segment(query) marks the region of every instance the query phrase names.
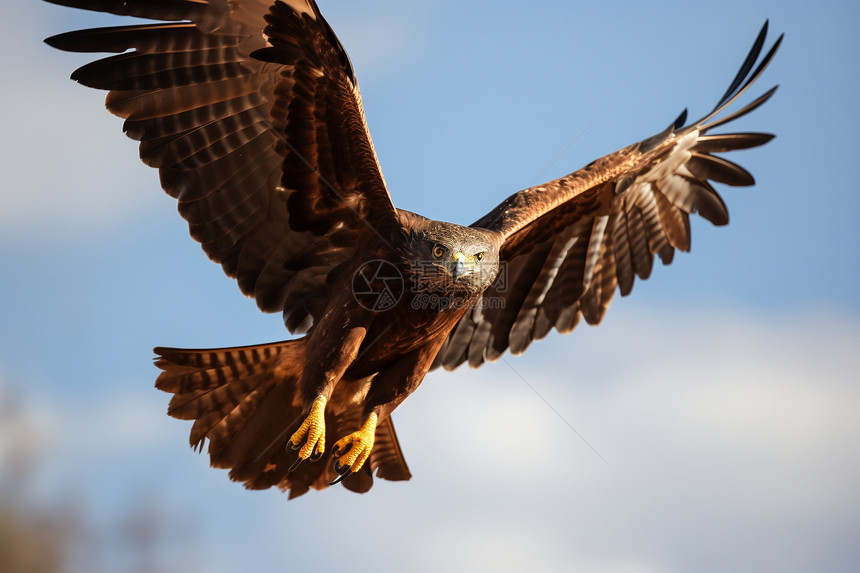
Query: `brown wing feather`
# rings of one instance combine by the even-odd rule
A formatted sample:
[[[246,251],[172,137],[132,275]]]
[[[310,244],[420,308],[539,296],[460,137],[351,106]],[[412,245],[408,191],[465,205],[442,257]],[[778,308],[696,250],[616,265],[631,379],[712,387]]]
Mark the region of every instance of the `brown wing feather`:
[[[583,317],[590,325],[600,323],[617,288],[625,295],[631,293],[635,275],[644,280],[650,276],[655,255],[669,265],[676,249],[687,251],[690,247],[689,213],[698,213],[717,226],[728,223],[727,207],[707,179],[734,186],[753,185],[753,177],[740,166],[711,154],[763,145],[774,136],[759,133],[707,134],[708,129],[725,123],[726,118],[714,120],[758,78],[775,53],[782,36],[751,73],[763,45],[767,27],[766,23],[738,75],[711,114],[683,129],[676,121],[666,131],[605,157],[566,177],[514,194],[472,226],[498,231],[505,238],[500,254],[504,269],[500,279],[486,291],[481,302],[461,319],[432,364],[452,369],[467,361],[473,367],[498,359],[506,349],[517,355],[554,328],[563,333],[571,331]],[[752,111],[773,94],[773,89],[728,117],[734,119]]]
[[[228,275],[236,278],[243,293],[255,297],[262,311],[283,311],[286,324],[293,330],[307,328],[322,311],[328,297],[326,276],[369,240],[387,239],[399,224],[383,179],[364,118],[359,89],[345,51],[313,1],[211,0],[150,0],[144,3],[115,0],[50,0],[62,5],[169,22],[77,31],[47,39],[48,44],[72,52],[123,52],[88,64],[73,73],[73,79],[92,87],[108,90],[107,109],[125,119],[124,131],[139,142],[142,161],[159,169],[164,190],[177,199],[180,213],[188,222],[191,233],[211,259],[220,263]]]

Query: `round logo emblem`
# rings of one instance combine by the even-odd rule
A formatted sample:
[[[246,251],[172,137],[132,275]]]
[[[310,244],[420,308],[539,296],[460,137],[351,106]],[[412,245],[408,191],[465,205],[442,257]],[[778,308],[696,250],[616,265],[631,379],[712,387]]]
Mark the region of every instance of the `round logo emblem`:
[[[366,309],[377,312],[384,312],[395,306],[403,296],[404,290],[404,281],[401,271],[393,264],[384,260],[372,260],[363,264],[355,273],[352,280],[352,290],[355,300]]]

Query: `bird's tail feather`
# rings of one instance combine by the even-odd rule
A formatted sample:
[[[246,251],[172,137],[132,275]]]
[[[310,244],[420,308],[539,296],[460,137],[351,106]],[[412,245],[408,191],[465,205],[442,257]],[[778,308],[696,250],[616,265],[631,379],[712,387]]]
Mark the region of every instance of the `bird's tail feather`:
[[[173,394],[167,414],[180,419],[194,420],[190,435],[191,447],[202,451],[205,441],[209,441],[208,451],[212,466],[231,470],[230,479],[244,482],[247,488],[260,489],[276,486],[289,491],[291,498],[305,493],[309,488],[322,489],[336,476],[328,459],[314,463],[306,462],[289,472],[298,455],[286,444],[306,413],[299,396],[298,389],[307,356],[305,338],[267,344],[233,348],[193,350],[156,347],[156,366],[163,370],[156,381],[156,388]],[[374,450],[364,469],[341,482],[350,490],[365,492],[372,486],[372,472],[379,467],[378,477],[391,480],[409,479],[410,475],[402,455],[390,417],[378,424]],[[361,405],[357,404],[326,414],[326,443],[330,444],[359,427],[361,422]],[[344,402],[334,395],[332,402]]]

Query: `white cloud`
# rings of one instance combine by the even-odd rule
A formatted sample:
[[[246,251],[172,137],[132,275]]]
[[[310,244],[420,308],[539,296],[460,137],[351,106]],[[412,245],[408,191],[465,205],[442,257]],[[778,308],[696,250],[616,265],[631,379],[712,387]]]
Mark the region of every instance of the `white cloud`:
[[[290,507],[289,515],[272,516],[273,526],[290,531],[297,520],[309,520],[341,540],[332,558],[354,551],[367,556],[384,539],[397,549],[384,570],[449,571],[583,570],[604,572],[741,571],[846,571],[860,563],[853,539],[860,533],[860,425],[855,414],[860,394],[856,380],[860,323],[836,316],[775,318],[720,312],[638,314],[630,308],[603,326],[540,343],[523,358],[507,359],[610,463],[607,467],[504,363],[451,375],[432,375],[395,415],[401,441],[415,478],[408,484],[378,484],[367,497],[331,491]],[[329,522],[328,511],[364,520],[367,532]],[[430,546],[431,554],[416,560]]]
[[[21,45],[30,45],[27,58],[11,57],[3,60],[2,70],[10,88],[0,93],[4,136],[0,142],[0,156],[3,162],[0,172],[0,195],[3,207],[0,211],[0,235],[22,241],[43,237],[54,239],[119,228],[130,218],[152,209],[159,199],[157,173],[137,161],[137,145],[121,133],[121,120],[110,115],[103,106],[105,93],[80,86],[67,78],[75,68],[92,59],[91,55],[73,55],[62,53],[41,43],[41,38],[58,31],[48,29],[46,15],[68,14],[60,8],[43,3],[28,3],[18,16],[5,22],[0,47],[14,55]]]
[[[126,141],[120,130],[121,121],[110,116],[98,102],[79,85],[75,91],[56,87],[59,80],[56,76],[29,91],[8,93],[0,104],[7,109],[39,109],[39,114],[21,113],[6,119],[7,137],[0,149],[4,159],[2,182],[4,208],[0,212],[0,232],[8,236],[40,236],[59,237],[105,229],[121,228],[123,221],[151,208],[159,197],[157,173],[136,161],[137,154],[135,142]]]
[[[539,343],[522,358],[506,358],[610,463],[605,465],[503,362],[475,371],[433,374],[395,415],[401,443],[415,478],[409,483],[379,483],[363,497],[337,488],[289,502],[278,492],[247,492],[178,443],[189,428],[163,417],[164,395],[118,394],[91,405],[50,403],[47,433],[57,437],[51,469],[60,484],[83,468],[115,467],[111,475],[132,492],[142,483],[162,487],[195,510],[207,529],[208,551],[227,570],[235,563],[257,568],[279,564],[282,540],[305,551],[290,557],[292,566],[330,568],[358,555],[364,564],[384,550],[387,557],[373,566],[376,571],[583,570],[602,572],[743,571],[841,571],[857,565],[860,555],[853,542],[860,531],[860,426],[855,415],[860,393],[856,380],[860,323],[836,317],[795,316],[788,319],[713,312],[640,314],[628,308],[602,326]],[[130,495],[104,496],[104,476],[91,485],[96,504]],[[240,524],[255,522],[253,532]],[[120,470],[133,459],[133,470]]]
[[[118,388],[137,388],[118,393],[105,391],[100,399],[79,403],[74,400],[61,400],[30,390],[23,384],[0,372],[0,397],[3,401],[0,424],[0,466],[17,457],[14,453],[23,449],[50,466],[48,470],[62,473],[62,465],[102,463],[112,457],[130,451],[140,452],[158,446],[171,437],[171,423],[162,415],[166,409],[165,395],[152,389],[150,383],[117,384]]]
[[[797,317],[791,320],[704,313],[692,315],[629,312],[601,327],[539,343],[523,358],[507,359],[612,465],[606,466],[505,364],[472,371],[433,375],[396,415],[401,442],[415,478],[407,484],[378,483],[369,495],[359,496],[337,489],[311,494],[289,504],[278,492],[246,492],[188,451],[176,462],[187,428],[177,431],[178,422],[162,423],[164,396],[155,393],[141,404],[140,397],[121,394],[89,406],[51,404],[48,434],[58,436],[52,468],[57,479],[67,480],[70,467],[122,466],[132,458],[187,495],[211,530],[207,538],[238,535],[235,554],[214,540],[210,549],[227,568],[253,547],[252,563],[261,566],[277,563],[279,538],[307,548],[307,557],[293,557],[296,567],[320,562],[332,567],[352,553],[369,559],[385,543],[390,558],[376,570],[451,571],[586,570],[604,572],[849,570],[860,556],[848,540],[856,537],[860,512],[860,429],[856,418],[858,358],[852,352],[860,338],[860,325],[846,319]],[[228,523],[253,519],[268,535],[239,531]],[[159,463],[159,450],[171,452],[171,465]],[[135,479],[153,481],[152,475],[128,476],[133,491]],[[673,352],[662,351],[667,340]]]
[[[453,447],[473,452],[473,465],[485,471],[479,480],[469,471],[456,489],[498,488],[500,497],[535,496],[531,502],[484,516],[491,522],[519,510],[524,529],[542,528],[541,539],[567,530],[565,545],[555,546],[557,559],[573,556],[590,564],[588,570],[615,570],[620,557],[635,570],[694,571],[718,555],[720,544],[730,548],[714,571],[803,570],[812,563],[828,563],[818,544],[828,541],[822,529],[829,523],[848,523],[857,534],[860,505],[860,427],[857,417],[860,391],[856,383],[860,330],[856,324],[836,318],[763,320],[739,315],[711,314],[634,316],[629,314],[595,330],[577,333],[576,339],[557,337],[546,343],[557,358],[536,377],[528,358],[510,363],[546,397],[612,464],[604,467],[528,389],[513,394],[509,382],[518,378],[500,364],[493,373],[480,371],[481,393],[508,394],[508,406],[498,409],[498,394],[488,404],[497,415],[496,434],[511,436],[516,427],[532,433],[540,441],[536,449],[523,448],[518,436],[505,440],[511,459],[500,461],[505,449],[469,435]],[[513,534],[499,545],[516,556],[529,542]],[[545,451],[547,427],[557,429],[550,455]],[[506,484],[521,484],[527,492],[510,490]],[[545,410],[534,414],[534,403]]]

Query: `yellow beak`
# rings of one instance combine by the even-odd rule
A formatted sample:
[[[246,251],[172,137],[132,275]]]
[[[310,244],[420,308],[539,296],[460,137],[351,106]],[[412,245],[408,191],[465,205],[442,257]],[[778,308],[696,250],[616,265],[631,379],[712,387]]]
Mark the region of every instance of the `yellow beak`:
[[[470,271],[472,265],[469,265],[466,261],[466,256],[461,252],[456,252],[452,257],[453,263],[451,268],[452,278],[456,282],[458,278]]]

